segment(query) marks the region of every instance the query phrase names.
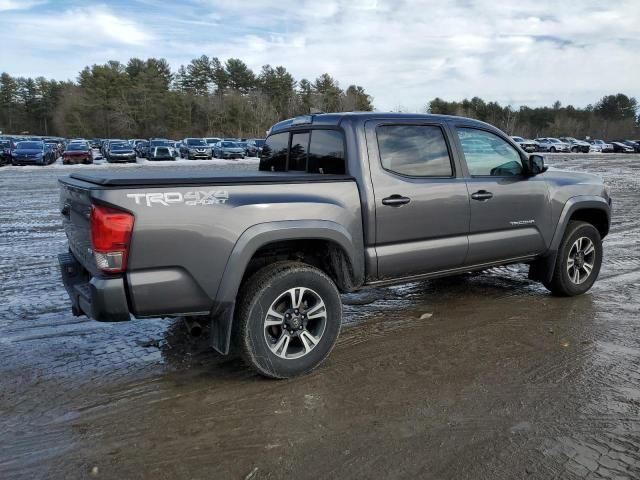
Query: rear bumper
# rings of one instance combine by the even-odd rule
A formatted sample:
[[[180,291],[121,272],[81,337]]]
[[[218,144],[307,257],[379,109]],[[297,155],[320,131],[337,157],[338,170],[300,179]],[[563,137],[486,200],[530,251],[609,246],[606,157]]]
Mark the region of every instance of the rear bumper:
[[[111,277],[107,278],[93,277],[82,266],[70,252],[58,256],[63,282],[71,301],[73,314],[77,316],[85,315],[99,321],[124,321],[130,318],[124,281],[123,277]]]

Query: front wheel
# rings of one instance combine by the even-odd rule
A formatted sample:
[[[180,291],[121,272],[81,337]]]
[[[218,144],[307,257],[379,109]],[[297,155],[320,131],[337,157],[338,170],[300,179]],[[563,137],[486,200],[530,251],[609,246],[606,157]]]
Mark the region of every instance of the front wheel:
[[[600,233],[592,224],[580,221],[571,221],[568,225],[558,252],[552,278],[550,282],[545,283],[545,287],[557,296],[574,296],[582,294],[589,290],[597,278],[601,266],[603,249]]]
[[[285,261],[272,264],[258,271],[244,285],[238,298],[236,342],[245,361],[260,374],[272,378],[289,378],[309,372],[318,366],[330,353],[339,335],[342,315],[342,307],[339,293],[333,280],[322,271],[307,264]]]

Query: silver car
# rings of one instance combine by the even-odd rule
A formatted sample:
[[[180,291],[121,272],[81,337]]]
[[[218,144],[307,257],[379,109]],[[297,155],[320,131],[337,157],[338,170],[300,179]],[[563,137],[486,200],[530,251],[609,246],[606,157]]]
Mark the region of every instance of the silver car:
[[[590,152],[602,153],[609,152],[613,152],[613,145],[610,144],[600,139],[596,139],[591,141],[590,148]]]
[[[561,152],[570,152],[571,150],[569,144],[561,141],[560,139],[552,137],[542,137],[534,139],[538,143],[541,151],[552,153]]]
[[[245,154],[245,149],[240,146],[236,143],[231,141],[224,141],[224,140],[217,143],[214,147],[213,153],[215,158],[228,159],[240,159],[244,158]]]

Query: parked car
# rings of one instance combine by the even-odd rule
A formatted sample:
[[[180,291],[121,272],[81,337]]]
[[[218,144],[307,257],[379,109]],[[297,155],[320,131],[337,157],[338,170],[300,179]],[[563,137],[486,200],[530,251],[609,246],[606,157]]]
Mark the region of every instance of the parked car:
[[[105,159],[110,163],[121,162],[136,163],[136,152],[127,141],[121,140],[123,141],[110,141]]]
[[[138,157],[145,158],[147,157],[149,146],[149,141],[147,140],[140,140],[142,141],[138,141],[134,147],[134,149]]]
[[[238,146],[235,142],[223,140],[219,142],[214,146],[213,155],[215,158],[226,159],[240,159],[244,158],[245,152],[244,148]]]
[[[55,153],[45,145],[45,143],[41,141],[18,141],[12,153],[12,157],[11,161],[13,165],[26,165],[30,164],[35,165],[48,165],[56,161]]]
[[[640,153],[640,141],[628,140],[617,140],[620,142],[634,149],[634,153]]]
[[[526,139],[522,138],[524,137],[515,136],[510,137],[524,150],[527,152],[533,152],[537,151],[537,146],[535,141]]]
[[[0,139],[0,165],[4,165],[10,163],[12,157],[12,153],[15,148],[15,142],[11,139]]]
[[[157,138],[149,139],[149,144],[147,150],[146,148],[146,153],[145,157],[149,159],[150,158],[151,150],[155,147],[167,147],[171,150],[173,156],[173,147],[168,139]]]
[[[64,165],[73,164],[93,164],[93,154],[91,145],[79,142],[74,143],[70,143],[64,151],[62,155],[62,161]]]
[[[176,160],[173,149],[167,146],[157,146],[151,148],[150,153],[148,158],[150,161],[161,160]]]
[[[122,139],[108,139],[103,142],[103,144],[101,148],[101,152],[102,156],[106,158],[108,154],[111,144],[118,144],[127,143],[127,141]],[[73,140],[73,141],[69,143],[76,142],[85,142],[87,141],[79,140]]]
[[[94,138],[89,141],[90,147],[93,149],[100,149],[102,145],[103,142],[104,141],[98,138]]]
[[[542,137],[534,139],[538,142],[541,151],[552,153],[559,152],[570,152],[570,145],[567,143],[561,141],[560,139],[552,137]]]
[[[590,151],[590,143],[582,140],[579,140],[573,137],[560,137],[559,140],[570,145],[570,151],[573,153],[580,153],[578,152],[587,153]]]
[[[635,153],[635,148],[620,141],[613,141],[609,143],[612,145],[613,151],[615,153]]]
[[[208,138],[204,138],[204,140],[209,147],[209,148],[213,149],[214,146],[217,142],[221,141],[221,138],[215,137],[206,137]]]
[[[249,157],[257,157],[258,155],[258,148],[251,144],[245,141],[241,141],[239,142],[235,142],[239,147],[243,148],[244,152],[244,156]]]
[[[262,152],[262,148],[263,148],[265,141],[264,139],[254,138],[252,139],[247,139],[248,143],[255,146],[258,150],[258,156],[260,156]]]
[[[207,144],[203,138],[185,138],[181,144],[180,157],[191,160],[198,159],[212,159],[212,149]]]
[[[602,153],[613,152],[613,145],[604,141],[600,139],[595,139],[591,141],[590,146],[590,151],[593,152],[600,152]]]
[[[491,266],[519,263],[529,264],[529,279],[543,283],[555,295],[574,296],[587,292],[597,279],[603,257],[603,240],[609,232],[611,211],[609,191],[599,177],[581,172],[548,170],[541,155],[527,155],[501,131],[477,120],[446,116],[372,113],[316,114],[274,124],[263,148],[259,172],[185,172],[127,176],[106,171],[76,173],[61,182],[60,205],[69,205],[62,218],[70,248],[59,256],[62,277],[75,315],[87,315],[106,322],[148,317],[183,316],[190,322],[210,322],[210,345],[225,355],[233,344],[243,359],[261,375],[282,378],[305,374],[320,365],[337,341],[342,321],[341,292],[483,270]],[[68,213],[84,211],[91,205],[89,218]],[[385,348],[403,348],[392,341]]]

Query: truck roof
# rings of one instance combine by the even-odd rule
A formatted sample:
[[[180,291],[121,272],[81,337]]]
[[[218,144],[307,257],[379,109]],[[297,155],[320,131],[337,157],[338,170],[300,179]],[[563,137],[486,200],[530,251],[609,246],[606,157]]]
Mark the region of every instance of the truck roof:
[[[337,113],[324,113],[305,115],[296,117],[278,122],[271,127],[269,134],[275,133],[296,128],[323,127],[338,127],[343,121],[352,121],[363,122],[369,120],[380,119],[387,120],[399,120],[416,119],[424,121],[437,121],[439,122],[455,120],[470,125],[474,125],[495,130],[494,126],[481,121],[465,117],[447,115],[412,113],[376,112],[341,112]]]

